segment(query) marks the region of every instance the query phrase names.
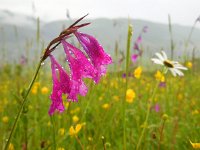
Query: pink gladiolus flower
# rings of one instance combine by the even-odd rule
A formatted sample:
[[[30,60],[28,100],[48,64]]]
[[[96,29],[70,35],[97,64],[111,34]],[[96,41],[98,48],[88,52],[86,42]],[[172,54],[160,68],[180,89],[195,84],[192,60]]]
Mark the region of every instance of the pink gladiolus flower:
[[[63,112],[65,108],[64,107],[62,99],[62,95],[63,93],[66,94],[70,92],[70,79],[66,72],[65,71],[55,59],[52,55],[50,55],[51,65],[52,73],[53,85],[53,89],[50,98],[52,101],[52,103],[49,110],[49,115],[53,115],[53,114],[57,109],[59,112]]]
[[[63,40],[62,41],[63,46],[66,54],[67,60],[69,63],[70,68],[71,72],[71,79],[72,81],[71,90],[69,94],[68,98],[74,100],[72,101],[77,101],[77,94],[79,94],[83,96],[85,96],[87,92],[87,88],[83,81],[82,80],[83,77],[92,78],[95,80],[95,76],[96,72],[97,72],[89,61],[86,57],[83,52],[82,52],[78,49],[72,45]]]
[[[87,34],[85,34],[78,32],[76,32],[74,33],[77,38],[82,46],[84,50],[85,50],[89,57],[92,63],[97,71],[95,81],[97,84],[100,78],[100,77],[106,73],[106,65],[112,63],[112,58],[106,53],[105,52],[103,48],[98,42],[95,38]]]
[[[45,60],[46,58],[50,57],[51,63],[52,75],[53,85],[52,92],[50,96],[51,101],[51,105],[49,109],[49,115],[53,115],[55,111],[62,112],[65,110],[63,103],[62,95],[65,94],[67,95],[67,99],[71,101],[78,101],[77,97],[80,95],[84,96],[87,94],[88,90],[82,78],[89,78],[93,79],[95,83],[99,83],[100,77],[106,73],[106,66],[112,62],[112,58],[106,53],[105,53],[103,48],[98,42],[95,38],[89,35],[77,32],[79,28],[89,25],[91,23],[86,23],[77,25],[86,15],[79,19],[66,29],[61,32],[58,37],[55,38],[50,42],[45,50],[44,54],[41,59],[41,62]],[[67,63],[68,61],[70,76],[67,73],[51,54],[59,44],[62,44],[65,52],[66,58]],[[82,46],[85,52],[82,51],[74,46],[70,44],[66,41],[71,35],[71,33],[75,35]]]

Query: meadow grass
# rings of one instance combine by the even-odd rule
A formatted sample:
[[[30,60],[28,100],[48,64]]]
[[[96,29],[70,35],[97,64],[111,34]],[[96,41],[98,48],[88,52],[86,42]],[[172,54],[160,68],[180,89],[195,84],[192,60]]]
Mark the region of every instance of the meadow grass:
[[[28,98],[28,102],[22,113],[22,115],[11,143],[12,143],[15,149],[22,149],[23,146],[28,145],[28,149],[53,149],[55,141],[56,143],[56,149],[62,148],[67,149],[81,149],[80,145],[74,136],[69,136],[69,130],[71,126],[79,123],[83,124],[82,129],[78,132],[77,136],[84,148],[85,149],[103,149],[102,136],[104,137],[106,149],[123,149],[123,143],[122,139],[123,133],[122,102],[124,99],[124,92],[125,78],[122,77],[122,72],[109,73],[101,79],[100,84],[95,85],[92,80],[86,80],[90,92],[84,97],[79,97],[79,102],[71,103],[65,101],[66,111],[61,114],[55,114],[53,117],[54,127],[48,113],[50,102],[49,97],[51,90],[51,76],[50,72],[45,70],[47,64],[43,66],[36,83],[34,85]],[[125,103],[126,107],[125,117],[126,125],[126,145],[127,149],[135,149],[142,129],[146,127],[146,131],[141,144],[141,149],[192,149],[189,139],[194,142],[199,142],[200,136],[200,118],[199,114],[200,80],[199,72],[193,72],[191,68],[182,78],[176,78],[168,74],[166,78],[166,87],[160,87],[155,96],[152,106],[147,126],[143,126],[145,118],[148,100],[151,96],[155,83],[154,72],[143,72],[140,79],[133,78],[133,70],[130,70],[131,75],[129,78],[128,89],[133,89],[137,95],[132,103]],[[0,111],[1,122],[0,127],[0,141],[1,149],[11,129],[15,117],[21,103],[19,96],[23,92],[23,88],[31,79],[34,69],[17,71],[20,67],[15,66],[9,73],[10,66],[4,66],[1,71],[1,75],[0,96],[1,100]],[[156,103],[161,107],[157,113],[154,107]]]
[[[48,114],[49,107],[51,103],[49,97],[52,87],[52,79],[50,69],[50,64],[46,62],[42,66],[28,97],[28,100],[22,111],[22,113],[8,149],[10,150],[27,149],[48,149],[65,150],[90,149],[94,150],[99,149],[110,149],[114,150],[123,149],[142,149],[146,150],[179,149],[184,150],[193,149],[190,142],[200,142],[200,108],[199,110],[200,84],[199,68],[200,63],[199,59],[193,59],[193,67],[190,66],[184,77],[173,77],[170,73],[165,76],[166,86],[159,86],[154,94],[157,82],[155,78],[156,69],[153,64],[142,72],[139,78],[134,76],[134,69],[139,66],[146,68],[140,64],[133,66],[126,58],[126,67],[121,67],[116,63],[114,64],[115,72],[111,68],[108,72],[100,81],[97,85],[91,80],[84,79],[89,89],[87,95],[83,97],[79,95],[78,102],[68,102],[67,98],[64,103],[66,109],[63,114],[57,113],[50,117]],[[0,149],[3,149],[11,131],[16,116],[22,104],[22,99],[26,94],[28,85],[32,79],[36,68],[35,62],[32,64],[13,64],[5,63],[1,65],[0,72],[0,116],[1,120],[0,125]],[[126,100],[126,90],[130,90],[134,93],[131,101]],[[40,34],[38,29],[37,34],[37,39],[39,39]],[[131,43],[127,43],[127,52]],[[130,57],[130,53],[128,52],[126,57]],[[122,76],[125,72],[127,77]],[[66,98],[66,94],[62,96]],[[148,111],[148,117],[146,116]]]

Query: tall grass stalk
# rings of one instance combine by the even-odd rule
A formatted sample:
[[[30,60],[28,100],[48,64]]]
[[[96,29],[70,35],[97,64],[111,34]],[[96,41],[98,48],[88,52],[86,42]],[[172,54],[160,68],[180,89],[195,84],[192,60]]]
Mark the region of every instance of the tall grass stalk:
[[[164,133],[163,133],[165,125],[166,119],[163,115],[163,117],[162,124],[160,128],[160,132],[159,130],[160,134],[160,137],[158,145],[158,150],[160,150],[161,145],[163,141]]]
[[[194,31],[196,24],[198,21],[199,20],[195,20],[195,21],[191,29],[188,37],[185,44],[185,49],[187,50],[188,45],[191,39],[193,31]]]
[[[53,133],[53,149],[56,150],[57,145],[56,144],[56,134],[55,123],[54,116],[49,117],[51,118],[51,121]]]
[[[126,75],[125,90],[125,96],[123,102],[123,106],[122,111],[123,109],[122,113],[123,111],[123,149],[126,150],[126,118],[125,120],[126,116],[126,93],[128,86],[128,76],[129,72],[130,58],[130,48],[132,36],[133,28],[132,30],[132,25],[129,24],[128,29],[127,43],[126,56]]]
[[[186,53],[188,46],[191,40],[192,35],[195,28],[196,24],[198,21],[198,19],[196,19],[190,31],[187,39],[185,43],[185,51],[184,52]],[[194,65],[195,53],[195,46],[192,50],[192,62]]]
[[[171,18],[169,14],[168,17],[168,21],[169,29],[170,37],[170,41],[171,55],[171,60],[173,60],[174,56],[174,51],[175,45],[174,44],[172,31]]]
[[[33,77],[32,81],[31,81],[26,93],[23,97],[23,100],[20,108],[16,117],[13,125],[9,136],[7,140],[6,139],[6,144],[4,150],[7,150],[11,141],[11,139],[14,133],[17,126],[17,124],[21,115],[25,105],[27,101],[27,98],[35,81],[41,67],[41,65],[43,61],[42,58],[38,64],[36,71]]]

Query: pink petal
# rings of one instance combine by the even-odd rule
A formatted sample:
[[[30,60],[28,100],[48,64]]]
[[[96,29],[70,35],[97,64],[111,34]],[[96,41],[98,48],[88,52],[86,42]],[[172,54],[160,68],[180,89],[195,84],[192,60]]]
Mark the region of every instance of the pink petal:
[[[131,57],[131,60],[135,63],[137,61],[138,55],[137,54],[133,54]]]
[[[99,81],[100,77],[106,73],[105,69],[106,68],[101,66],[105,66],[111,63],[112,63],[112,58],[106,53],[105,52],[103,48],[94,37],[89,35],[77,32],[75,32],[75,34],[77,38],[88,55],[96,70],[97,70],[96,81],[97,82]]]
[[[83,96],[85,96],[88,90],[83,81],[82,78],[85,77],[93,78],[95,81],[96,76],[95,75],[96,71],[94,68],[83,53],[78,49],[72,45],[63,40],[62,43],[64,48],[71,72],[71,90],[68,96],[68,98],[72,100],[73,101],[78,101],[77,99],[77,95],[79,94]]]
[[[63,69],[58,63],[52,55],[50,55],[51,65],[52,72],[53,88],[50,98],[52,101],[49,111],[49,115],[53,115],[53,114],[57,109],[59,112],[63,112],[65,108],[64,107],[62,99],[62,94],[65,93],[69,93],[70,91],[70,81],[69,77],[65,71]],[[57,72],[58,70],[58,74]]]
[[[136,41],[137,44],[139,45],[142,41],[142,37],[143,36],[139,35]]]

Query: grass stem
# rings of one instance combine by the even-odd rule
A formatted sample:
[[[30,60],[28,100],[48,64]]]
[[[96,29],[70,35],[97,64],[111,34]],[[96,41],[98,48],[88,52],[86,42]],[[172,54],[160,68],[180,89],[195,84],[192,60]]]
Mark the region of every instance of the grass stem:
[[[18,123],[20,117],[22,113],[24,107],[27,101],[27,98],[35,81],[40,69],[41,65],[43,61],[41,59],[37,67],[36,71],[30,84],[25,95],[24,95],[22,103],[20,108],[16,117],[10,133],[7,142],[6,140],[6,144],[4,150],[7,150],[9,146],[11,139],[14,133]]]
[[[147,111],[144,123],[143,126],[144,124],[142,131],[140,135],[139,140],[137,144],[136,150],[139,150],[143,137],[146,129],[148,125],[148,121],[150,113],[152,103],[154,99],[159,85],[159,81],[157,81],[156,86],[153,91],[151,98],[149,100],[149,104],[147,104]]]

